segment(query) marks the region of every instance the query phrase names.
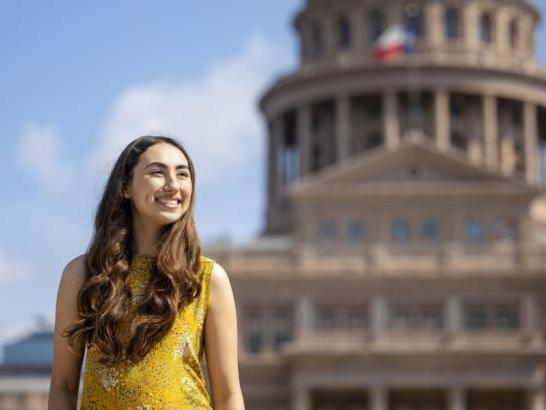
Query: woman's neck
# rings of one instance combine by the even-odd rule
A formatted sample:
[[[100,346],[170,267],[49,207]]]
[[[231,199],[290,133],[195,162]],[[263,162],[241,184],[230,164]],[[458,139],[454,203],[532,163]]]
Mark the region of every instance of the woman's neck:
[[[149,224],[142,223],[138,218],[133,218],[133,236],[132,251],[133,255],[156,256],[158,251],[156,241],[161,229],[156,226],[152,226]]]

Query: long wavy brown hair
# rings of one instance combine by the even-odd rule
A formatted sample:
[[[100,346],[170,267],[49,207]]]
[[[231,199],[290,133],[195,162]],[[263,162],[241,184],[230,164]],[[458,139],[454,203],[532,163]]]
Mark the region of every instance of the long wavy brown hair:
[[[193,218],[195,195],[195,175],[194,166],[188,154],[181,144],[175,140],[164,136],[144,136],[134,140],[122,151],[110,174],[95,215],[93,235],[85,256],[86,281],[78,293],[78,317],[76,322],[66,328],[63,333],[73,351],[77,345],[94,343],[102,353],[99,362],[108,366],[124,361],[139,362],[165,335],[171,327],[178,312],[201,293],[201,284],[198,277],[201,248]],[[161,142],[171,144],[179,149],[187,158],[192,186],[192,192],[188,209],[180,219],[164,227],[157,239],[158,252],[154,265],[154,271],[130,327],[128,343],[121,342],[118,331],[121,320],[128,314],[131,294],[125,280],[132,256],[131,245],[133,240],[131,203],[123,194],[133,175],[133,171],[141,156],[150,146]]]

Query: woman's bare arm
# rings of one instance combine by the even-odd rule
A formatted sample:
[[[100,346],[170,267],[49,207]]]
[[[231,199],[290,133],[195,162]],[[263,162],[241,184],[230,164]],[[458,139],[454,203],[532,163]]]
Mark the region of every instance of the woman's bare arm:
[[[58,289],[56,304],[55,326],[53,360],[49,396],[48,409],[55,410],[76,409],[78,396],[80,372],[84,353],[84,346],[79,346],[77,350],[80,355],[76,355],[69,350],[67,339],[60,334],[67,326],[74,323],[77,317],[77,294],[85,280],[84,255],[80,255],[68,263],[63,272]]]
[[[215,410],[244,410],[244,405],[239,378],[238,363],[237,322],[235,302],[227,273],[219,264],[215,262],[212,272],[210,295],[209,303],[205,319],[205,342],[206,360],[210,379]]]

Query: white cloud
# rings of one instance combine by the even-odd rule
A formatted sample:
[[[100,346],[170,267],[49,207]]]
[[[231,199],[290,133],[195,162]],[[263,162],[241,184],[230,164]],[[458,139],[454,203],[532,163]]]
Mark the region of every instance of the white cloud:
[[[114,105],[112,113],[106,123],[96,151],[91,156],[89,163],[91,173],[95,174],[99,170],[109,170],[125,145],[138,136],[148,134],[164,134],[178,139],[186,146],[195,163],[201,184],[219,179],[229,170],[230,174],[239,169],[250,159],[255,158],[259,152],[261,141],[262,118],[257,111],[257,99],[264,88],[278,71],[288,65],[290,57],[259,34],[250,37],[240,52],[225,61],[217,62],[198,79],[154,83],[133,86],[121,93]]]
[[[43,126],[25,125],[16,148],[16,158],[20,166],[26,170],[37,179],[39,180],[47,191],[56,193],[65,192],[69,189],[74,181],[72,171],[67,164],[66,159],[63,158],[62,145],[56,128],[48,126]]]
[[[9,252],[0,248],[0,285],[21,280],[22,279],[27,279],[32,276],[32,268],[24,258],[12,252]]]

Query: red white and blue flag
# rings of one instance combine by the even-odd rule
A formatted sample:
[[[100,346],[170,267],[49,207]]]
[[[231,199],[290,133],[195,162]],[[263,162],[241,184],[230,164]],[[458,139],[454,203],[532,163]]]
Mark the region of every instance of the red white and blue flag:
[[[387,28],[377,39],[374,45],[373,54],[374,59],[379,61],[391,59],[413,52],[415,41],[415,35],[411,29],[402,25],[394,25]]]

